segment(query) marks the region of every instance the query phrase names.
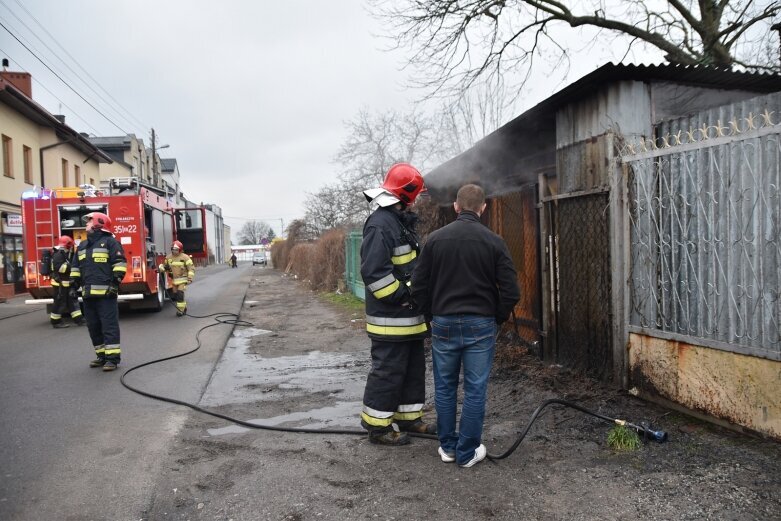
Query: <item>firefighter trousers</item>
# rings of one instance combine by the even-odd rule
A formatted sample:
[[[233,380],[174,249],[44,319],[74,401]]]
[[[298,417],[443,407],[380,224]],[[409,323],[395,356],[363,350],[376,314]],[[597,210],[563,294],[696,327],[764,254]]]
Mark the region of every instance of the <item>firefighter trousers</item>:
[[[372,339],[371,351],[372,367],[368,376],[364,393],[361,425],[368,430],[388,430],[395,421],[414,421],[422,418],[422,410],[425,400],[425,364],[424,343],[422,339],[398,342],[389,342]]]
[[[79,305],[78,300],[75,296],[71,296],[70,291],[70,287],[60,285],[54,287],[53,303],[50,318],[51,323],[55,325],[61,322],[63,315],[69,314],[72,320],[76,323],[80,323],[83,321],[82,312]]]
[[[187,307],[185,299],[185,289],[187,286],[186,284],[182,284],[177,286],[173,286],[171,291],[169,291],[171,300],[175,303],[176,308],[178,313],[185,313]]]
[[[90,336],[98,358],[118,364],[120,360],[120,333],[118,315],[118,305],[116,297],[106,297],[104,298],[83,298],[84,314]]]

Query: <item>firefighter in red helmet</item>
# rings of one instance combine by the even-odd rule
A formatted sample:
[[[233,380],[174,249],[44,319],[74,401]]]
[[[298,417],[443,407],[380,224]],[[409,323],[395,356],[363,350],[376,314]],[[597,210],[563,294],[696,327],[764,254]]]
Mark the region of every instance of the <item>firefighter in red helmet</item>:
[[[370,443],[396,446],[409,443],[407,432],[434,434],[436,430],[434,425],[424,423],[422,410],[425,400],[425,362],[423,342],[428,333],[425,317],[411,304],[409,283],[419,250],[418,239],[415,230],[417,216],[408,210],[424,187],[423,177],[411,164],[399,163],[389,169],[380,188],[366,190],[363,195],[377,207],[364,224],[361,252],[361,273],[366,289],[365,301],[367,333],[371,340],[372,366],[366,382],[360,424],[368,431]],[[392,428],[395,422],[398,432]]]
[[[105,371],[114,371],[120,362],[121,355],[117,297],[120,285],[127,271],[127,265],[124,250],[111,231],[111,220],[105,213],[93,212],[85,216],[87,236],[78,246],[71,268],[71,286],[81,286],[86,322],[97,358],[90,363],[90,367],[101,367]]]
[[[71,266],[74,254],[74,241],[70,236],[64,235],[58,238],[58,243],[51,258],[51,284],[54,291],[53,304],[50,316],[51,325],[55,328],[69,327],[63,320],[63,315],[68,314],[76,325],[84,325],[84,321],[76,293],[70,286],[70,278]]]
[[[185,290],[188,284],[192,283],[194,276],[194,267],[191,258],[183,252],[183,244],[178,240],[173,242],[170,253],[159,267],[160,272],[167,272],[172,280],[172,286],[170,292],[171,300],[175,302],[177,313],[177,318],[183,316],[186,312]]]

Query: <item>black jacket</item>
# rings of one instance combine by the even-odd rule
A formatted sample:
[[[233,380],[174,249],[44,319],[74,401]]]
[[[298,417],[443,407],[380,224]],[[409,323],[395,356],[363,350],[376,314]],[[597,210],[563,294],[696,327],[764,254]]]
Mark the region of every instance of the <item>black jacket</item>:
[[[57,286],[61,285],[67,287],[69,286],[70,278],[71,261],[73,256],[73,250],[69,250],[62,248],[57,248],[52,255],[51,260],[51,282],[52,286]]]
[[[439,315],[471,314],[495,317],[498,324],[507,320],[520,297],[520,293],[515,269],[504,240],[483,225],[475,213],[462,210],[456,221],[430,234],[423,249],[412,279],[412,297],[417,306],[426,316]]]
[[[82,241],[78,247],[71,266],[71,282],[76,286],[83,286],[83,297],[111,297],[110,286],[118,287],[127,271],[127,265],[124,251],[121,245],[112,234],[101,230],[97,230],[87,235],[87,239]]]
[[[363,241],[361,245],[361,273],[365,288],[367,332],[371,338],[389,341],[406,341],[425,337],[428,333],[425,317],[412,307],[408,283],[416,263],[419,250],[418,239],[414,231],[415,215],[397,210],[391,207],[381,207],[374,211],[366,220],[363,231]]]

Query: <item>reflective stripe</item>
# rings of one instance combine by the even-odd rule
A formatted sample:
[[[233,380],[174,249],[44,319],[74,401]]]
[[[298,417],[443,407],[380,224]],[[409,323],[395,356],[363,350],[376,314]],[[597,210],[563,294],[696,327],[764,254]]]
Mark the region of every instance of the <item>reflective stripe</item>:
[[[193,278],[194,276],[194,272],[192,269],[188,271],[188,276],[189,278]]]
[[[180,302],[176,302],[176,306],[177,310],[184,311],[182,310],[186,309],[186,302],[182,301]]]
[[[65,261],[60,267],[58,271],[61,274],[63,274],[67,272],[68,270],[68,265]]]
[[[69,287],[70,285],[70,281],[62,281],[61,285],[64,287]]]
[[[60,282],[59,284],[55,279],[51,279],[51,286],[60,286]]]
[[[368,290],[373,292],[385,287],[390,284],[397,280],[392,273],[366,286]]]
[[[82,316],[82,312],[80,310],[76,310],[76,311],[71,312],[71,318],[76,318]]]
[[[80,253],[78,254],[78,258],[80,261],[85,259],[87,255],[86,252],[84,253]]]
[[[380,326],[404,326],[417,325],[425,322],[425,318],[422,314],[414,317],[403,317],[399,318],[381,317],[366,315],[366,319],[367,323]]]
[[[104,349],[104,354],[108,356],[108,355],[121,354],[121,350],[119,345],[117,344],[115,345],[106,345]]]
[[[109,254],[107,253],[97,253],[93,252],[92,254],[92,258],[95,259],[107,259],[109,258]]]
[[[52,320],[59,320],[63,317],[62,316],[61,314],[52,313],[51,312],[50,317]]]
[[[397,413],[418,412],[422,410],[424,403],[419,403],[417,404],[409,404],[399,405],[397,408]]]
[[[378,326],[370,324],[367,324],[367,332],[387,336],[399,336],[412,335],[427,332],[427,325],[424,323],[414,326],[399,327],[389,326]]]
[[[171,261],[168,263],[172,266],[184,266],[185,263],[182,261]]]
[[[395,265],[400,265],[409,263],[417,257],[417,252],[413,251],[407,254],[399,256],[391,256],[391,262]]]
[[[93,256],[96,253],[102,254],[103,253],[108,254],[109,252],[108,248],[96,247],[92,249]]]
[[[392,254],[394,256],[399,256],[408,253],[412,251],[412,247],[408,244],[397,247],[395,249],[394,247]]]
[[[80,276],[80,269],[78,268],[72,268],[70,273],[71,277],[76,277]]]
[[[392,418],[382,419],[375,418],[366,414],[362,412],[361,415],[362,420],[367,424],[371,426],[378,427],[389,427],[393,422]]]
[[[179,285],[187,283],[188,281],[187,277],[179,277],[173,279],[173,284],[175,285]]]
[[[103,354],[105,349],[105,345],[100,345],[99,346],[95,346],[94,345],[95,351],[98,355],[102,355]]]
[[[113,265],[113,271],[119,271],[126,272],[127,270],[127,263],[125,262],[120,262]]]
[[[400,285],[398,280],[394,280],[394,282],[384,288],[377,291],[373,292],[374,298],[380,299],[387,296],[392,294],[398,289]]]
[[[362,407],[363,412],[375,418],[381,418],[383,419],[392,417],[394,413],[391,411],[382,411],[376,410],[364,404]]]
[[[403,413],[399,412],[395,413],[393,419],[403,421],[412,421],[417,420],[423,417],[423,411],[418,411],[414,412]]]

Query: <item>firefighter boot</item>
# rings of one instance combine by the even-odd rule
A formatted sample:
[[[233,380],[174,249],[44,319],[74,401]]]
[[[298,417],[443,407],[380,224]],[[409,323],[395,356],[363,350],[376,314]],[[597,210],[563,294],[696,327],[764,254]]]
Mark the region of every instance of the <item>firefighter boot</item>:
[[[70,324],[64,323],[60,321],[61,322],[52,323],[52,327],[56,329],[64,328],[68,328]]]
[[[419,419],[411,421],[396,421],[397,426],[401,432],[408,432],[420,434],[428,434],[435,435],[437,431],[435,424],[428,424]]]
[[[115,362],[111,361],[106,361],[101,369],[105,372],[113,371],[117,369],[117,365]]]
[[[375,430],[369,432],[369,439],[370,443],[375,444],[393,446],[398,446],[410,444],[410,437],[405,433],[401,432],[397,432],[393,430]]]
[[[106,362],[105,358],[101,357],[99,357],[90,362],[89,365],[92,368],[103,367]]]

